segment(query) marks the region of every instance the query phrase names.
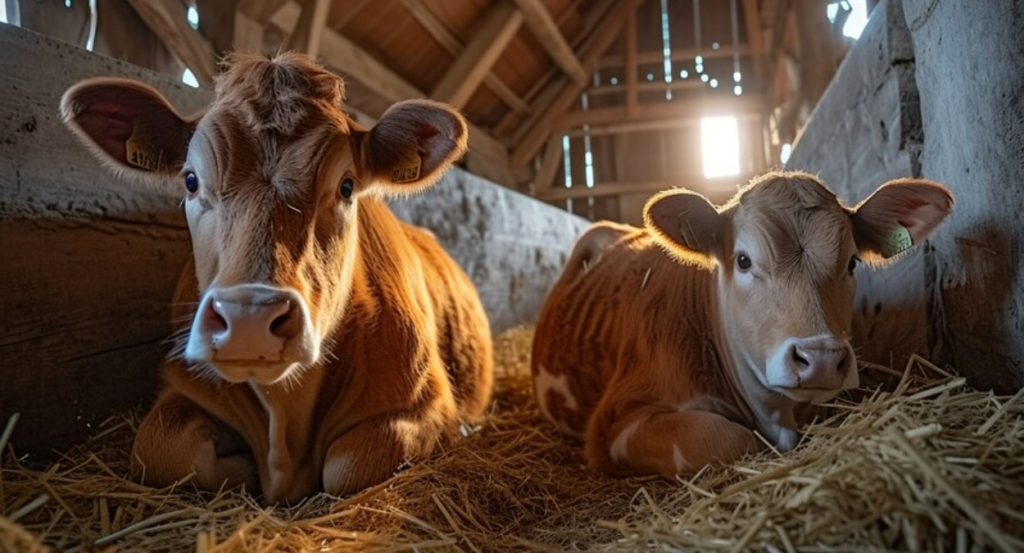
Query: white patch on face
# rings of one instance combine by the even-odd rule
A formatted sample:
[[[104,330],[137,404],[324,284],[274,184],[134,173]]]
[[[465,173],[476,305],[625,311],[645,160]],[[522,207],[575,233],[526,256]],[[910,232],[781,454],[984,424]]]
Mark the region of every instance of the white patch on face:
[[[578,410],[578,402],[569,389],[567,374],[563,374],[556,377],[552,373],[548,372],[544,366],[540,364],[538,373],[534,378],[534,382],[535,390],[540,408],[545,417],[553,421],[557,422],[550,412],[546,403],[546,399],[549,391],[553,391],[564,398],[566,407],[572,410]]]
[[[673,461],[675,469],[677,474],[683,473],[686,466],[686,461],[684,456],[678,444],[673,444]]]
[[[622,462],[628,459],[628,452],[629,442],[638,429],[641,422],[640,420],[636,420],[623,429],[613,441],[610,447],[609,453],[611,458],[614,462]]]

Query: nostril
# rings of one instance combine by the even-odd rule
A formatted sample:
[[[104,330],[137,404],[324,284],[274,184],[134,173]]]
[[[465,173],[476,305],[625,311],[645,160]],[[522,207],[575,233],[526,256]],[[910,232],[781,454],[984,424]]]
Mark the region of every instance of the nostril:
[[[228,330],[229,326],[227,321],[223,314],[223,307],[219,301],[211,301],[209,307],[204,313],[204,323],[207,328],[214,332],[224,332]]]
[[[805,367],[809,366],[811,364],[807,358],[800,354],[798,348],[794,347],[791,351],[791,357],[794,362]]]
[[[294,321],[297,319],[295,310],[292,302],[288,301],[285,308],[284,312],[273,319],[270,324],[269,328],[272,334],[279,337],[286,338],[296,333]]]

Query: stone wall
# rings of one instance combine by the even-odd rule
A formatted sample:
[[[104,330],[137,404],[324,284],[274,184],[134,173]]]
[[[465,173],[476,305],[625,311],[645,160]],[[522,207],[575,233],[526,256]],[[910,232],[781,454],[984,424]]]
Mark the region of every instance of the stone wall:
[[[953,214],[926,245],[891,266],[879,270],[859,269],[854,338],[863,357],[876,362],[900,361],[915,351],[957,368],[978,387],[1014,390],[1024,384],[1024,285],[1020,279],[1022,232],[1017,213],[1024,204],[1024,108],[1019,100],[1024,78],[1024,42],[1020,34],[1022,3],[1009,0],[986,2],[939,2],[935,0],[885,0],[877,6],[868,25],[833,80],[803,132],[786,167],[816,173],[850,204],[857,203],[887,179],[906,176],[925,177],[948,185],[958,201]]]

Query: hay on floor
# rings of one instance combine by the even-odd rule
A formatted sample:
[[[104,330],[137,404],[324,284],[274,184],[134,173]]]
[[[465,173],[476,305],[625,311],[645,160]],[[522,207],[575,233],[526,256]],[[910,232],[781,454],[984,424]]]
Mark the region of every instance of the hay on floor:
[[[498,388],[492,413],[480,430],[424,462],[406,468],[387,481],[352,497],[316,496],[294,507],[264,507],[242,492],[197,493],[187,480],[169,489],[151,489],[126,479],[128,446],[138,419],[133,414],[111,419],[96,436],[48,467],[31,467],[0,440],[4,453],[0,475],[0,551],[67,550],[104,551],[237,551],[436,550],[489,551],[516,549],[565,550],[602,549],[810,551],[865,550],[1020,551],[1024,546],[1024,392],[1008,398],[969,390],[962,379],[915,358],[902,372],[869,365],[861,370],[891,381],[832,403],[827,416],[812,426],[798,449],[784,456],[770,450],[727,467],[707,468],[695,477],[670,481],[657,478],[611,479],[586,470],[578,446],[560,437],[539,416],[531,397],[528,366],[531,332],[520,328],[497,340]]]

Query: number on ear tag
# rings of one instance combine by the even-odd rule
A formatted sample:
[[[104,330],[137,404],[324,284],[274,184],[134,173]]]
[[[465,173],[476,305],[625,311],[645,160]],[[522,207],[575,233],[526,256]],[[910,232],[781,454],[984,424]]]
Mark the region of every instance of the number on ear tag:
[[[133,130],[132,135],[126,140],[126,160],[130,164],[146,170],[153,171],[159,167],[160,154],[154,142],[144,126],[136,120],[133,125]]]
[[[417,150],[413,150],[410,154],[406,155],[399,165],[392,172],[392,181],[395,183],[404,183],[416,181],[420,179],[421,165],[421,156]]]
[[[912,237],[907,229],[900,224],[895,225],[886,238],[881,253],[883,257],[887,259],[895,256],[913,247],[913,241]]]

